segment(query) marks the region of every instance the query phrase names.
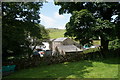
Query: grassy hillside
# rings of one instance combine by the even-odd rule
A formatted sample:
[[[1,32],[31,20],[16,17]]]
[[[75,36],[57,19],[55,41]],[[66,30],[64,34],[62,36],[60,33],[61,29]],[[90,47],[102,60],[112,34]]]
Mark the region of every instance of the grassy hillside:
[[[51,28],[46,30],[50,31],[49,32],[50,37],[51,39],[56,38],[64,37],[65,29],[57,29]]]
[[[50,32],[49,33],[51,39],[57,38],[64,37],[65,29],[58,29],[54,28],[53,28],[46,29]],[[94,40],[93,43],[95,45],[100,45],[100,40]]]

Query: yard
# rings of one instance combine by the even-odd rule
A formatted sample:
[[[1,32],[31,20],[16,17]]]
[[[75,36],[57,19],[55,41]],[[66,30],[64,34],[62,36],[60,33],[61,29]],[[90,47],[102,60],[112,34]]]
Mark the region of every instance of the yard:
[[[6,78],[117,78],[118,76],[118,63],[119,65],[118,60],[119,62],[118,58],[111,58],[113,59],[99,60],[100,61],[87,60],[76,62],[65,62],[63,63],[50,65],[37,67],[35,68],[26,69],[16,72],[14,72],[14,73],[10,75],[5,77]]]

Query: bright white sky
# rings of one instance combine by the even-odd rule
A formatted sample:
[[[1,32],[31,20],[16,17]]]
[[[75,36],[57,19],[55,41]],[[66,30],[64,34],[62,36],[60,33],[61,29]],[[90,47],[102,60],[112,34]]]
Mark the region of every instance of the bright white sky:
[[[72,15],[68,14],[59,15],[59,12],[60,6],[54,5],[54,2],[47,2],[49,3],[44,3],[40,11],[42,13],[40,15],[41,19],[40,17],[41,23],[39,23],[45,26],[45,28],[54,28],[65,29],[65,26],[68,21],[69,23],[70,16]]]

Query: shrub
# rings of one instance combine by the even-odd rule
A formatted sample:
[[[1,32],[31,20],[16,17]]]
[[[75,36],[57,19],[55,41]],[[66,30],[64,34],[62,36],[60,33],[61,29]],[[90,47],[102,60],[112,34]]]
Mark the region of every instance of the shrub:
[[[118,48],[120,48],[120,40],[119,39],[115,39],[115,40],[109,42],[109,49],[113,49],[114,50]]]

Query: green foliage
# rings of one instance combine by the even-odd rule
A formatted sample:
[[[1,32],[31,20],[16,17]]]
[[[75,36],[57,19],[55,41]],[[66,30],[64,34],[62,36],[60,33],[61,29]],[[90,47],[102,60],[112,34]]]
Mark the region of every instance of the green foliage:
[[[3,59],[9,56],[13,56],[25,53],[27,55],[33,52],[32,51],[30,48],[31,45],[34,45],[34,41],[33,43],[31,43],[31,39],[38,40],[36,41],[41,40],[48,37],[46,32],[43,26],[37,24],[41,23],[40,22],[40,18],[39,13],[40,15],[40,9],[42,5],[42,3],[40,2],[11,2],[13,3],[9,2],[3,2],[2,5],[2,27],[3,25],[2,29],[3,33],[2,35],[3,39],[2,41]],[[46,35],[43,34],[46,33]]]
[[[11,3],[9,2],[6,2],[2,3],[2,10],[3,12],[2,13],[4,17],[3,20],[5,19],[9,19],[7,21],[12,19],[13,20],[17,19],[18,18],[22,18],[21,21],[27,22],[25,21],[29,22],[38,23],[41,21],[37,19],[41,18],[39,16],[40,11],[39,13],[39,11],[42,5],[42,3],[30,2],[26,3],[22,2],[15,2]]]
[[[114,39],[116,40],[110,41],[109,46],[110,49],[114,49],[114,50],[118,48],[120,48],[120,40],[118,39]]]
[[[46,28],[45,30],[45,26],[44,26],[40,24],[39,23],[39,27],[41,31],[42,39],[44,40],[45,39],[49,39],[50,38],[49,33],[49,32]]]
[[[97,36],[101,36],[100,37],[105,39],[106,40],[113,40],[115,37],[115,25],[112,23],[108,21],[110,20],[103,20],[99,18],[96,20],[95,27],[93,27],[94,34]]]
[[[97,35],[97,37],[100,36],[101,38],[101,44],[105,51],[106,49],[107,51],[108,47],[109,40],[113,40],[113,38],[119,37],[119,31],[120,15],[120,3],[118,2],[111,3],[103,2],[68,2],[70,3],[62,2],[55,2],[55,5],[58,5],[62,7],[59,9],[59,13],[62,14],[67,13],[71,13],[72,15],[73,16],[74,16],[74,12],[76,11],[80,12],[82,9],[86,9],[90,11],[93,16],[94,14],[95,19],[97,19],[96,24],[97,27],[93,27],[93,30],[92,31],[95,31],[94,36],[93,34],[94,39]],[[75,19],[74,18],[73,22],[69,22],[66,24],[67,34],[72,33],[68,36],[76,36],[74,31],[71,30],[76,29],[74,27],[81,25],[78,23],[76,24],[79,24],[74,26],[75,22],[74,20],[76,20],[76,22],[80,22],[78,21],[79,19],[77,17],[79,16],[75,17],[78,19]],[[115,26],[115,28],[111,22],[112,18],[112,16],[115,16],[113,15],[118,15],[116,19],[114,19],[114,22],[113,20]],[[89,31],[87,33],[89,33],[90,31],[90,34],[87,34],[88,36],[88,38],[90,37],[91,34],[92,36],[90,28]],[[89,40],[90,39],[84,39],[86,40],[83,39],[83,41],[88,42]],[[82,34],[81,31],[75,31],[78,32],[80,34]],[[85,19],[88,20],[88,18],[83,19],[85,18],[82,19],[85,20]],[[71,26],[71,29],[69,27],[67,26]],[[85,37],[86,34],[85,34],[84,34]],[[85,23],[84,21],[83,23]]]
[[[76,40],[80,40],[82,44],[86,44],[84,43],[89,42],[91,37],[92,37],[93,33],[91,29],[93,26],[94,28],[95,20],[95,19],[92,15],[88,10],[82,9],[84,10],[78,11],[74,11],[71,17],[70,18],[70,23],[69,21],[66,25],[66,29],[67,33],[66,31],[65,36],[76,37]]]
[[[83,4],[86,2],[76,2],[78,3],[74,2],[55,2],[55,5],[58,5],[62,7],[59,9],[59,13],[61,14],[68,13],[72,13],[74,11],[79,11],[84,8]]]
[[[51,65],[47,66],[43,66],[34,68],[26,69],[16,72],[8,76],[2,78],[118,78],[118,68],[119,62],[118,64],[119,59],[117,58],[111,58],[113,59],[109,59],[97,61],[88,60],[77,62],[66,62],[58,64]]]
[[[76,40],[81,40],[79,41],[83,44],[88,43],[96,36],[97,37],[99,37],[99,36],[105,40],[109,40],[115,36],[116,35],[112,33],[115,33],[115,27],[112,23],[107,20],[101,20],[100,18],[96,19],[94,17],[88,10],[82,9],[84,10],[79,11],[79,12],[77,11],[73,11],[73,13],[70,19],[70,23],[69,21],[66,25],[66,31],[68,31],[64,34],[67,36],[74,37],[76,37]]]
[[[116,23],[116,27],[115,27],[117,38],[120,39],[120,33],[119,35],[120,29],[120,23],[119,21],[117,25]]]
[[[111,2],[113,3],[109,2],[111,3],[105,2],[55,2],[55,5],[58,5],[62,7],[59,9],[59,13],[62,14],[67,13],[71,13],[72,15],[73,11],[79,11],[83,9],[87,9],[88,10],[95,15],[96,18],[101,18],[105,20],[109,20],[110,21],[111,20],[111,16],[120,14],[119,12],[120,12],[119,6],[120,8],[120,3],[118,2]]]

